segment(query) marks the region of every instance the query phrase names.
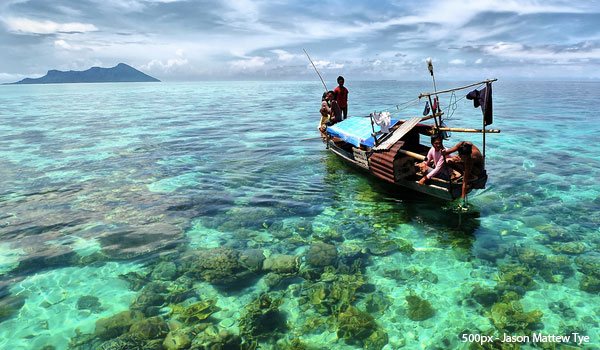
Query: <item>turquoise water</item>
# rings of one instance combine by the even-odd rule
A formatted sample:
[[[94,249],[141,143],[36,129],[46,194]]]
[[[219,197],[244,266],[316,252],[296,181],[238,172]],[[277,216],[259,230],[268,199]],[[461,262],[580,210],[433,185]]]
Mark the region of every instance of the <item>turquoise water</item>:
[[[476,348],[474,343],[461,343],[462,335],[502,337],[506,335],[570,335],[574,332],[590,337],[584,348],[600,347],[600,148],[596,106],[600,96],[600,83],[499,81],[494,85],[495,119],[493,126],[503,132],[487,136],[488,189],[471,194],[469,213],[457,213],[453,204],[413,195],[395,195],[389,188],[346,167],[316,137],[321,85],[313,82],[232,82],[0,86],[0,349],[98,349],[135,348],[199,348],[211,346],[271,349],[419,349]],[[422,103],[395,106],[431,89],[428,83],[348,81],[351,116],[386,110],[404,117],[421,114]],[[446,97],[441,101],[451,127],[480,127],[480,111],[459,96],[453,116]],[[447,145],[464,138],[482,144],[479,135],[455,133]],[[457,85],[438,83],[440,89]]]

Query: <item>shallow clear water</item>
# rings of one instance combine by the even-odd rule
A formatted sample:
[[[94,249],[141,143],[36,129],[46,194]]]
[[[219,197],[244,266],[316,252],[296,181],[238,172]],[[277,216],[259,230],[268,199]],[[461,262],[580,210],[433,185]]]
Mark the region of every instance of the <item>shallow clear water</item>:
[[[457,213],[451,204],[415,195],[395,195],[389,188],[349,168],[325,150],[316,133],[321,85],[311,82],[230,82],[0,86],[0,348],[39,349],[46,347],[83,349],[81,334],[98,334],[96,321],[133,307],[148,284],[158,281],[158,262],[175,261],[177,272],[159,283],[174,285],[173,279],[183,275],[193,277],[188,297],[173,303],[165,296],[153,312],[166,320],[177,318],[172,305],[214,299],[220,310],[202,322],[237,334],[250,313],[247,306],[263,293],[283,299],[277,313],[286,319],[278,329],[254,335],[261,349],[282,349],[296,340],[317,348],[351,349],[372,346],[356,331],[344,339],[341,313],[350,305],[375,317],[377,334],[387,334],[385,349],[467,348],[459,339],[462,333],[493,335],[539,333],[564,336],[576,331],[591,337],[588,347],[599,346],[600,299],[598,295],[600,230],[600,127],[596,114],[600,83],[498,81],[494,86],[495,121],[492,127],[503,131],[487,136],[488,189],[470,195],[471,212]],[[261,249],[264,256],[294,255],[301,269],[275,274],[257,270],[250,279],[219,283],[186,271],[186,258],[198,251],[218,251],[223,246],[238,254],[252,248]],[[389,110],[402,118],[421,114],[423,104],[395,107],[430,89],[429,83],[348,81],[351,115],[363,116],[373,111]],[[342,304],[328,288],[323,304],[339,304],[340,310],[324,310],[311,291],[323,284],[335,285],[334,275],[363,280]],[[451,116],[447,97],[441,101],[451,127],[479,127],[481,113],[459,95],[456,112]],[[543,317],[517,326],[500,323],[501,308],[517,300],[525,312],[541,311]],[[306,253],[318,241],[336,246],[337,258],[311,272]],[[436,314],[424,320],[413,320],[407,297],[414,294],[430,302]],[[472,291],[478,286],[494,291],[494,303],[482,304]],[[136,288],[121,275],[133,272],[148,276]],[[464,138],[481,145],[480,135],[455,133],[447,145]],[[92,295],[100,306],[91,307],[80,300]],[[414,252],[389,248],[391,244],[413,246]],[[457,85],[438,83],[440,89]],[[527,271],[517,277],[509,271]]]

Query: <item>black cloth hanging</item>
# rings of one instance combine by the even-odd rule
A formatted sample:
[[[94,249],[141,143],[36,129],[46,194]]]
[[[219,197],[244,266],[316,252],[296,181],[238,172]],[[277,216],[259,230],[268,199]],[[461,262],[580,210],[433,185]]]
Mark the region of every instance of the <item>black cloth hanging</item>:
[[[492,92],[492,83],[486,83],[486,87],[480,90],[474,90],[470,92],[466,95],[466,99],[473,100],[474,108],[481,107],[484,118],[485,125],[491,125],[493,121],[493,115]]]

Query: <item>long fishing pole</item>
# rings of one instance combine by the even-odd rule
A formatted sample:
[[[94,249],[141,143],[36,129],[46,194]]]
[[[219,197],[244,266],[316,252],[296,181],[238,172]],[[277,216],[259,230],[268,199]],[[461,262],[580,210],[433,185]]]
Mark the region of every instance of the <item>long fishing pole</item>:
[[[315,65],[309,55],[305,49],[302,50],[305,52],[305,53],[310,62],[318,75],[323,85],[326,92],[329,91],[327,88],[323,78],[322,77],[320,73]]]

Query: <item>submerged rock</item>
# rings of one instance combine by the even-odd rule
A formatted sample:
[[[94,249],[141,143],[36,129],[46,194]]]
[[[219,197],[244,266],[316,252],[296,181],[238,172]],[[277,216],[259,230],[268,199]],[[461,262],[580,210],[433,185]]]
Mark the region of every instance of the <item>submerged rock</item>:
[[[353,306],[348,306],[345,310],[338,315],[337,319],[338,329],[337,333],[338,337],[343,339],[347,344],[356,344],[361,346],[365,349],[380,350],[388,343],[388,337],[386,332],[379,328],[374,319],[371,315],[358,309]]]
[[[164,284],[157,282],[150,282],[143,288],[141,292],[134,301],[131,305],[131,310],[137,310],[143,312],[147,316],[154,316],[158,314],[158,310],[164,305],[165,301],[165,294],[168,288]]]
[[[299,258],[293,255],[274,254],[264,260],[263,265],[263,270],[283,274],[292,274],[298,272],[299,264]]]
[[[177,305],[173,306],[172,314],[176,315],[179,319],[187,324],[193,324],[206,319],[216,312],[220,310],[216,305],[216,300],[204,300],[187,306],[181,305]]]
[[[416,321],[422,321],[430,318],[435,315],[435,311],[427,300],[423,299],[416,295],[410,294],[405,297],[408,304],[408,316],[411,320]]]
[[[89,310],[93,313],[98,313],[105,309],[102,308],[102,307],[98,297],[88,295],[79,298],[77,302],[77,308],[80,310]]]
[[[327,243],[318,242],[311,245],[305,257],[307,263],[313,267],[319,268],[322,267],[334,265],[338,257],[337,250],[335,246]]]
[[[113,339],[111,339],[104,342],[97,349],[104,350],[121,350],[125,349],[130,350],[148,350],[150,349],[144,341],[133,336],[128,334],[126,334]]]
[[[235,350],[242,349],[241,344],[241,338],[237,335],[223,328],[211,325],[210,325],[201,332],[196,335],[192,341],[190,349],[195,350]]]
[[[559,253],[573,255],[578,255],[584,253],[587,249],[586,245],[581,242],[569,242],[565,243],[556,243],[551,245],[550,247],[554,252]]]
[[[134,323],[140,321],[145,316],[140,312],[127,310],[107,318],[99,319],[96,323],[94,335],[102,339],[108,339],[115,338],[122,334],[127,332]]]
[[[154,268],[151,274],[151,280],[161,280],[170,281],[174,280],[177,276],[177,265],[173,262],[168,261],[164,261],[157,264]]]
[[[0,298],[0,323],[11,318],[17,314],[25,302],[25,298],[21,296],[9,296]]]
[[[140,339],[149,340],[161,338],[167,334],[169,330],[167,323],[160,317],[152,317],[150,318],[144,319],[134,323],[131,325],[129,332],[133,337]]]
[[[239,262],[246,268],[254,272],[258,272],[262,269],[265,258],[264,254],[262,249],[248,249],[243,251],[242,251],[239,257]]]
[[[523,287],[526,290],[532,290],[536,288],[536,284],[533,279],[535,272],[523,266],[514,264],[508,264],[500,267],[500,287],[504,287],[506,285]]]
[[[581,280],[579,286],[580,289],[589,293],[596,294],[600,293],[600,279],[595,276],[591,276],[585,275]]]
[[[169,332],[163,342],[163,345],[166,350],[176,350],[187,349],[191,346],[192,337],[189,331],[185,329],[180,329]]]
[[[526,312],[518,301],[512,301],[507,303],[503,302],[497,303],[492,306],[490,313],[490,318],[494,324],[501,332],[514,333],[519,333],[523,332],[527,333],[539,327],[539,324],[543,315],[541,311],[537,310]]]
[[[492,305],[498,301],[499,297],[498,293],[494,289],[483,287],[477,284],[473,289],[470,294],[473,299],[483,306],[488,307]]]
[[[593,276],[600,278],[600,252],[592,252],[579,256],[574,259],[579,271],[586,275]]]
[[[287,328],[285,315],[278,309],[284,299],[273,294],[263,294],[245,307],[240,318],[239,323],[240,335],[249,348],[253,349],[253,346],[257,346],[258,340],[277,336],[278,333],[283,331]]]
[[[392,239],[379,237],[379,238],[372,240],[368,241],[367,244],[368,251],[373,255],[384,256],[392,254],[396,252],[400,252],[408,254],[411,254],[415,251],[412,245],[409,241],[402,239],[398,238]]]
[[[191,252],[185,259],[187,267],[191,274],[199,277],[212,284],[219,285],[230,284],[240,280],[248,276],[251,272],[242,265],[239,260],[240,253],[234,249],[223,247],[221,248],[208,249]]]
[[[361,341],[367,338],[377,329],[377,325],[373,317],[369,314],[360,310],[353,306],[348,306],[345,310],[338,315],[337,319],[338,325],[338,329],[337,333],[338,337],[345,339],[347,342],[352,343],[355,341]]]

